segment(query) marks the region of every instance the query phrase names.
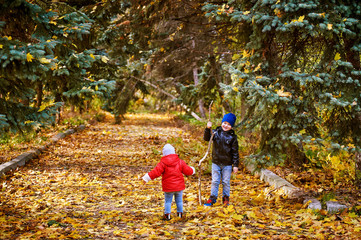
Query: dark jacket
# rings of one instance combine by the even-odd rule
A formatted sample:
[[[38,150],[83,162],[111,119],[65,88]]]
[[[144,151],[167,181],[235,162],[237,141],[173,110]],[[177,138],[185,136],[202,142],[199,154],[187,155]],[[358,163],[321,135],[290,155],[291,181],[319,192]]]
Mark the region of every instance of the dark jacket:
[[[218,165],[226,166],[229,165],[233,165],[233,167],[238,167],[239,163],[238,143],[237,136],[233,130],[225,131],[219,126],[214,130],[212,130],[214,134],[213,139],[212,162]],[[206,128],[204,132],[204,141],[210,141],[211,135],[211,129]]]
[[[180,191],[185,189],[185,183],[184,179],[183,174],[188,176],[194,174],[194,170],[190,167],[184,161],[179,158],[177,154],[171,154],[162,157],[160,162],[156,166],[155,168],[148,173],[149,176],[152,180],[162,175],[162,188],[164,192],[169,192]]]

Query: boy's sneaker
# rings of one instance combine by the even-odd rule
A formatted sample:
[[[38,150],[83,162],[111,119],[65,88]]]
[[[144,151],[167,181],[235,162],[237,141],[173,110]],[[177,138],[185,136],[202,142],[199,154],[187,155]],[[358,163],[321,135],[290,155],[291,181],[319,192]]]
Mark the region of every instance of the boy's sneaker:
[[[206,206],[211,206],[216,203],[216,198],[212,196],[208,199],[208,201],[203,205]]]
[[[223,196],[223,197],[222,201],[223,199],[223,204],[224,206],[228,206],[229,204],[229,196]]]
[[[162,219],[162,220],[166,220],[167,221],[171,220],[171,218],[170,213],[168,214],[164,214],[163,218]]]
[[[177,216],[180,218],[183,218],[183,213],[181,212],[177,212]]]

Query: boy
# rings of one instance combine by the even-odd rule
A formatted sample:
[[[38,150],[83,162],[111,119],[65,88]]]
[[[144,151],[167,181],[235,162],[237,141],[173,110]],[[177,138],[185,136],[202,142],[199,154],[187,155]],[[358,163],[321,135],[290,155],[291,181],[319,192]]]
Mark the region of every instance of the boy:
[[[163,156],[160,161],[153,170],[143,176],[142,179],[147,182],[156,178],[162,175],[162,188],[164,192],[165,197],[164,214],[164,220],[171,220],[170,212],[171,214],[171,205],[173,197],[174,196],[177,207],[177,216],[182,218],[183,214],[183,191],[185,188],[185,183],[184,179],[183,174],[187,175],[192,175],[195,173],[195,169],[189,166],[175,154],[175,148],[170,144],[166,144],[163,149]]]
[[[223,197],[222,199],[225,206],[229,205],[230,187],[230,180],[232,171],[237,174],[239,161],[238,144],[237,136],[232,128],[234,125],[236,120],[236,116],[232,113],[228,113],[223,117],[221,126],[217,127],[213,132],[214,136],[213,137],[212,164],[212,175],[211,194],[205,206],[211,206],[216,203],[218,195],[218,191],[221,179],[222,180],[223,190]],[[208,121],[207,126],[204,132],[204,140],[210,141],[212,128],[212,123]]]

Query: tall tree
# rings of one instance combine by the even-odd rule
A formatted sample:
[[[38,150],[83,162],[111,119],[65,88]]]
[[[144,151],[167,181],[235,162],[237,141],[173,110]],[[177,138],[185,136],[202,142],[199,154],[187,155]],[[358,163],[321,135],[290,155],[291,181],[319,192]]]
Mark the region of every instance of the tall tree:
[[[94,78],[90,73],[91,69],[95,67],[96,63],[105,64],[106,56],[96,54],[89,46],[81,46],[84,41],[83,36],[88,35],[92,20],[84,14],[65,4],[48,1],[30,1],[20,0],[14,1],[2,0],[0,8],[0,26],[2,30],[0,34],[0,52],[1,56],[0,79],[1,88],[0,97],[0,113],[2,121],[1,127],[4,131],[8,129],[19,131],[54,121],[54,115],[61,102],[68,102],[81,105],[82,99],[106,92],[111,86],[108,81]],[[43,98],[45,91],[52,100],[44,104]]]
[[[314,142],[321,144],[331,136],[335,148],[351,149],[360,147],[359,107],[360,97],[359,70],[360,48],[360,5],[355,1],[298,1],[296,5],[293,1],[271,0],[267,1],[230,1],[220,4],[216,2],[206,4],[204,8],[211,19],[217,22],[231,23],[238,28],[234,46],[244,52],[233,56],[233,63],[226,64],[232,76],[233,84],[228,86],[228,90],[239,90],[249,105],[248,113],[243,125],[251,129],[259,127],[262,132],[260,150],[254,157],[259,165],[276,164],[286,159],[301,165],[305,159],[302,150],[303,144]],[[327,134],[322,134],[321,127],[326,127]]]

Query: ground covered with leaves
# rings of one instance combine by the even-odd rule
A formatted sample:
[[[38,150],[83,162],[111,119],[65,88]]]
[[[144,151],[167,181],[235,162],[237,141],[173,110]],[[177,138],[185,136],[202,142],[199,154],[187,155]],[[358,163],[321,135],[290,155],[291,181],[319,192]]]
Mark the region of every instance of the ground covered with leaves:
[[[111,119],[88,127],[84,130],[68,136],[52,146],[37,159],[2,178],[0,188],[0,239],[7,239],[235,239],[357,239],[361,237],[360,217],[355,212],[347,211],[337,214],[329,214],[324,211],[310,211],[303,203],[277,196],[265,195],[268,185],[244,170],[232,176],[231,205],[227,207],[217,204],[213,207],[205,207],[198,204],[198,175],[186,177],[186,189],[184,193],[184,207],[186,215],[183,219],[175,217],[175,203],[172,208],[172,221],[162,221],[164,196],[161,190],[161,178],[157,179],[145,184],[140,180],[141,176],[152,169],[160,159],[163,145],[168,142],[175,146],[177,153],[190,165],[196,167],[198,162],[205,154],[208,145],[202,139],[202,131],[190,127],[166,115],[146,114],[128,115],[121,125],[113,125]],[[208,164],[204,163],[202,170],[202,200],[205,201],[209,194],[211,177]]]

